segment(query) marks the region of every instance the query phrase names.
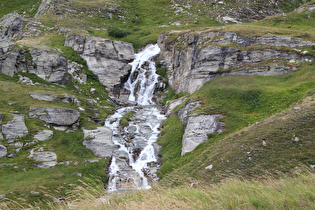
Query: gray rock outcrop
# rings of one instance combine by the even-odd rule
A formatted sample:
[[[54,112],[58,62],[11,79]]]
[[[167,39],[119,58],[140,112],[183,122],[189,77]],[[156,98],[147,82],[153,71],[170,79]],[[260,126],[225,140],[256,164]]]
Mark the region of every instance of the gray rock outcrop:
[[[187,100],[182,108],[177,111],[174,111],[175,108],[180,105],[185,101],[186,101],[186,97],[182,97],[169,103],[169,105],[167,108],[167,116],[172,114],[176,114],[181,122],[184,124],[184,134],[182,140],[182,150],[181,154],[182,156],[188,152],[192,151],[200,144],[209,140],[208,134],[213,133],[221,133],[224,128],[224,123],[219,121],[225,116],[221,115],[199,115],[193,112],[196,108],[201,106],[201,103],[199,101]]]
[[[68,72],[73,78],[74,79],[80,83],[81,84],[86,84],[87,80],[87,76],[84,72],[83,65],[77,63],[72,61],[68,62]]]
[[[13,49],[14,43],[7,41],[2,40],[0,43],[0,73],[7,75],[11,77],[20,72],[27,72],[35,74],[46,81],[51,82],[55,84],[62,85],[66,82],[69,76],[68,73],[68,65],[66,57],[60,54],[50,51],[46,50],[32,49],[28,50],[22,47],[18,47]]]
[[[11,40],[19,40],[21,37],[21,32],[23,29],[26,23],[26,21],[22,20],[19,14],[15,13],[11,13],[2,17],[0,21],[0,39]]]
[[[33,62],[35,66],[34,70],[29,70],[30,73],[34,73],[39,77],[49,82],[50,82],[61,85],[65,83],[66,82],[68,78],[68,74],[67,70],[68,66],[66,57],[63,55],[50,51],[47,50],[31,49],[30,52]]]
[[[39,148],[35,148],[30,151],[30,155],[27,157],[30,158],[41,163],[35,164],[36,167],[41,168],[51,168],[57,165],[57,157],[56,153],[55,153],[51,151],[43,151],[45,150],[41,147]]]
[[[82,105],[81,104],[81,103],[78,99],[78,98],[72,95],[67,95],[59,96],[51,94],[35,93],[29,93],[29,95],[33,98],[37,100],[48,101],[56,101],[56,102],[60,101],[66,103],[73,103],[78,106]]]
[[[51,28],[44,26],[41,22],[37,21],[30,20],[22,17],[23,16],[16,13],[11,13],[2,17],[0,21],[0,39],[8,41],[15,41],[20,40],[26,37],[33,36],[37,36],[41,35],[43,31],[51,30]]]
[[[36,15],[35,13],[35,17],[41,16],[41,15],[45,14],[46,11],[50,9],[52,5],[52,1],[50,0],[42,0],[42,1],[38,9]]]
[[[198,115],[200,116],[188,117],[182,141],[182,150],[181,154],[182,156],[188,152],[190,152],[195,149],[198,145],[209,140],[207,134],[212,133],[218,133],[222,132],[222,128],[219,119],[223,116],[219,115]]]
[[[35,136],[34,134],[34,140],[37,141],[46,141],[52,138],[53,136],[53,131],[49,130],[43,130],[39,131]]]
[[[24,136],[28,134],[28,130],[25,124],[24,117],[24,115],[13,114],[13,119],[8,122],[8,123],[3,125],[2,127],[2,131],[6,139],[10,144],[10,142],[14,142],[16,139]]]
[[[80,112],[78,110],[61,108],[30,108],[29,115],[29,117],[33,118],[37,118],[55,126],[74,126],[78,121],[80,116]]]
[[[7,154],[7,148],[4,146],[0,144],[0,158],[5,157]]]
[[[239,75],[278,75],[286,73],[296,69],[295,67],[284,64],[286,62],[309,62],[313,60],[313,57],[294,50],[287,50],[291,48],[306,46],[314,46],[312,42],[306,41],[294,40],[290,37],[280,37],[276,36],[264,37],[243,37],[234,32],[201,31],[203,32],[186,32],[175,35],[167,34],[162,33],[159,37],[158,43],[161,49],[161,54],[167,63],[169,83],[172,88],[177,92],[185,92],[192,93],[199,89],[205,83],[218,76]]]
[[[51,13],[58,15],[65,15],[63,14],[69,15],[69,14],[73,15],[86,14],[90,16],[98,17],[102,18],[106,17],[107,18],[112,18],[116,15],[116,18],[121,18],[121,14],[119,4],[117,4],[113,1],[103,1],[99,2],[96,4],[85,3],[85,1],[78,1],[58,0],[54,0],[56,1],[52,1],[52,4],[48,7],[52,8]]]
[[[89,130],[83,129],[84,134],[84,138],[83,145],[94,153],[94,155],[105,158],[108,158],[112,156],[113,148],[114,145],[112,141],[112,132],[109,128],[103,127],[98,127],[97,129],[93,130]]]
[[[87,62],[89,69],[93,71],[99,78],[100,82],[106,86],[108,91],[113,91],[114,87],[122,82],[122,79],[128,74],[131,69],[130,65],[127,64],[134,59],[134,52],[132,44],[119,41],[113,41],[109,39],[102,38],[96,37],[86,37],[73,34],[68,34],[65,42],[65,46],[71,47],[79,53]]]
[[[37,100],[48,101],[53,101],[57,100],[58,96],[51,94],[34,93],[29,93],[29,95],[33,98]]]

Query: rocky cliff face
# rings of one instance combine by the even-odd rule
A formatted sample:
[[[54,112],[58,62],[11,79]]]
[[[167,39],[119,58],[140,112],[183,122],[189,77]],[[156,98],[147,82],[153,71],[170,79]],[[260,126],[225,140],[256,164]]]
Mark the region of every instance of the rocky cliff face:
[[[0,73],[7,75],[12,77],[19,72],[26,72],[33,73],[45,80],[57,84],[62,85],[67,81],[68,77],[68,61],[65,56],[58,53],[46,50],[32,49],[29,50],[22,47],[16,46],[13,42],[3,41],[0,40]]]
[[[73,34],[68,34],[65,42],[65,46],[71,47],[79,53],[87,62],[89,69],[93,71],[99,78],[100,82],[106,86],[108,91],[112,92],[117,85],[119,86],[128,75],[131,69],[131,66],[127,64],[134,59],[134,52],[132,44],[119,41],[113,41],[109,39],[102,38],[96,37],[86,37]]]
[[[192,93],[199,89],[206,82],[218,76],[237,75],[278,75],[286,73],[296,69],[296,67],[288,63],[310,62],[313,58],[306,54],[309,52],[298,52],[294,47],[309,46],[315,45],[311,42],[294,40],[290,37],[280,37],[276,36],[266,37],[243,37],[234,32],[202,31],[198,32],[188,32],[173,34],[167,34],[163,33],[159,37],[158,43],[161,49],[161,55],[164,57],[168,67],[169,85],[177,92],[185,92]]]
[[[213,16],[219,21],[223,23],[233,22],[237,23],[245,21],[256,21],[265,18],[265,17],[284,13],[285,8],[296,7],[301,4],[301,1],[293,0],[289,1],[281,0],[257,0],[253,1],[249,0],[204,0],[200,1],[192,0],[175,0],[171,1],[176,5],[190,5],[199,4],[203,5],[205,11],[209,12],[209,16]],[[307,2],[306,0],[303,0],[303,4]]]

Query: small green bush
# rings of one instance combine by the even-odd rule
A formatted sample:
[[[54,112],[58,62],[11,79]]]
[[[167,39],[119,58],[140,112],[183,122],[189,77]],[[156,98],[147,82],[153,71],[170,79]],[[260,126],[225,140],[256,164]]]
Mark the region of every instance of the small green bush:
[[[125,127],[129,125],[129,121],[128,123],[129,120],[133,115],[134,114],[136,113],[133,111],[131,111],[127,113],[120,119],[120,125],[123,127]]]
[[[109,36],[117,38],[121,38],[125,37],[130,34],[130,32],[126,30],[120,29],[121,28],[110,27],[109,29],[108,27],[108,32]]]

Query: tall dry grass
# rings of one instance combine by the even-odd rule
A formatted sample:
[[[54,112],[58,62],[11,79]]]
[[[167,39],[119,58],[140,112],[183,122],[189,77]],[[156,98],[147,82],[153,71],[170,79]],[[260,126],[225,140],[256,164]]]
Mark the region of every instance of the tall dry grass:
[[[0,209],[74,209],[148,209],[243,209],[315,209],[315,174],[309,171],[299,173],[292,177],[285,177],[281,179],[276,179],[270,176],[264,179],[251,181],[238,179],[228,179],[219,184],[211,184],[204,186],[200,186],[197,184],[192,187],[163,188],[162,186],[156,185],[152,189],[144,191],[138,191],[133,193],[116,195],[112,194],[107,194],[103,189],[87,186],[84,183],[71,192],[64,202],[50,202],[45,207],[37,206],[28,206],[22,205],[17,201],[8,205],[0,204]]]

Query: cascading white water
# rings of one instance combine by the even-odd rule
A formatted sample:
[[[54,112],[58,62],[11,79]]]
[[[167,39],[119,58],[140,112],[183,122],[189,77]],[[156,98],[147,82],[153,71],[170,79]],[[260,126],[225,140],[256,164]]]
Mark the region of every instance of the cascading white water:
[[[112,161],[110,167],[110,176],[108,184],[108,192],[131,190],[142,189],[146,189],[150,188],[146,175],[150,174],[154,176],[158,166],[153,169],[148,167],[148,164],[153,165],[157,165],[156,151],[154,145],[157,140],[161,123],[166,118],[157,107],[152,100],[155,87],[158,80],[158,76],[155,72],[155,64],[151,59],[161,51],[157,45],[149,45],[142,51],[135,55],[136,59],[131,63],[132,69],[129,79],[125,84],[125,88],[130,91],[129,100],[136,101],[139,106],[124,107],[116,111],[116,113],[108,117],[105,122],[105,126],[109,127],[113,132],[113,141],[115,145]],[[131,111],[135,112],[128,126],[122,129],[119,122],[123,115]]]
[[[125,84],[125,88],[130,91],[129,101],[137,101],[141,105],[145,105],[154,104],[152,101],[153,93],[155,88],[155,84],[156,84],[158,80],[158,75],[154,72],[156,71],[155,62],[151,61],[150,59],[160,53],[160,49],[157,44],[155,45],[150,45],[143,51],[137,54],[135,59],[131,64],[132,68],[129,79]],[[136,97],[135,93],[135,88],[138,87],[138,93]],[[136,78],[133,82],[133,78],[137,71],[138,74]],[[145,66],[146,64],[147,62],[147,66]]]

